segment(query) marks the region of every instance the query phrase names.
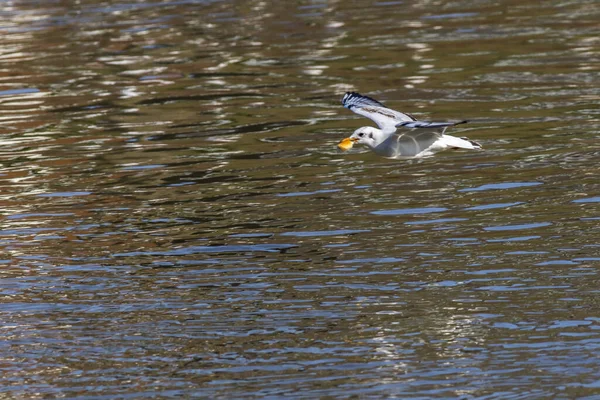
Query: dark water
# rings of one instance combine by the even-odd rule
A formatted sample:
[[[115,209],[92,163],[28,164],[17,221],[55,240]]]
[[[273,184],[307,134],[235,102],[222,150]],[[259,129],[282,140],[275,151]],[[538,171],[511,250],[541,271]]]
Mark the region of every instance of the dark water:
[[[0,74],[2,216],[0,391],[7,398],[459,398],[463,399],[600,398],[600,318],[599,305],[600,229],[600,111],[600,9],[596,1],[495,2],[479,1],[304,1],[183,1],[155,2],[7,2],[1,7]],[[371,124],[339,106],[342,94],[357,90],[424,119],[470,119],[471,123],[452,132],[482,142],[486,152],[446,152],[421,161],[383,160],[360,148],[341,155],[334,145],[358,127]]]

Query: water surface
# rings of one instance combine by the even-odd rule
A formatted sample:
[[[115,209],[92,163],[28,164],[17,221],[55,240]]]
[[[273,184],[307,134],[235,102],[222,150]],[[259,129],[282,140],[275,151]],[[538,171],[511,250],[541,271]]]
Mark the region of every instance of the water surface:
[[[600,316],[597,309],[599,254],[599,46],[598,9],[596,1],[526,3],[520,2],[354,2],[176,1],[127,3],[111,2],[13,2],[2,7],[0,104],[2,208],[0,293],[3,336],[2,392],[12,398],[464,398],[593,398],[600,387]],[[344,91],[359,91],[426,120],[470,119],[453,133],[481,142],[485,152],[448,151],[427,159],[407,161],[386,160],[359,148],[342,155],[334,145],[353,130],[371,122],[339,106]]]

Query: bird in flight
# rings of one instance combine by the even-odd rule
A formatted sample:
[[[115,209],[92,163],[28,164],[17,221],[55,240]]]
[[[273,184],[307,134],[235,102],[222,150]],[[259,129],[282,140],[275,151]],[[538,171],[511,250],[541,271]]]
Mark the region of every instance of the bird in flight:
[[[451,148],[481,150],[482,146],[477,142],[464,138],[460,138],[445,134],[446,128],[467,122],[466,120],[454,122],[434,122],[420,121],[411,115],[387,108],[381,103],[371,98],[355,92],[347,92],[342,99],[343,106],[360,115],[367,117],[377,124],[378,128],[372,127],[360,127],[349,137],[342,140],[337,146],[342,150],[348,150],[355,144],[365,144],[377,154],[384,157],[397,159],[426,157],[443,150]]]

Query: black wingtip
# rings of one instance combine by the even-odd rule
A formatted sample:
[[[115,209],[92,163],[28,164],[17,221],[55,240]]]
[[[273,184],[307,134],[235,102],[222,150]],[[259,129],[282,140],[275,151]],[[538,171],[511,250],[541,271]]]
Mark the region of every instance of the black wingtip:
[[[356,106],[356,102],[360,102],[361,100],[364,102],[369,102],[373,105],[382,107],[386,107],[382,103],[370,97],[361,94],[357,92],[346,92],[342,99],[342,105],[347,108],[351,108]]]
[[[360,94],[361,93],[355,92],[346,92],[341,101],[343,106],[350,108],[353,105],[347,105],[348,102],[354,98],[358,98],[365,97]]]

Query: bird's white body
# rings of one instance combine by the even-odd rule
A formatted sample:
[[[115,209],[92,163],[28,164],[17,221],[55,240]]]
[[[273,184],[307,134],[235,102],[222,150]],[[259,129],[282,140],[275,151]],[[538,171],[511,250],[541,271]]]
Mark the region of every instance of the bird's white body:
[[[471,149],[481,149],[480,145],[468,140],[440,133],[436,131],[423,130],[410,134],[386,134],[382,130],[372,127],[361,127],[350,138],[358,139],[355,143],[365,144],[377,154],[384,157],[391,158],[417,158],[430,156],[436,153],[450,148]]]
[[[364,144],[371,148],[378,155],[390,158],[417,158],[429,156],[446,149],[453,148],[480,150],[482,146],[473,141],[444,134],[447,127],[467,122],[468,121],[448,122],[429,122],[416,120],[413,116],[393,110],[387,108],[375,100],[357,93],[346,93],[341,103],[354,112],[372,119],[380,128],[362,127],[356,130],[350,137],[345,139],[338,145],[341,149],[346,150],[356,143]]]

